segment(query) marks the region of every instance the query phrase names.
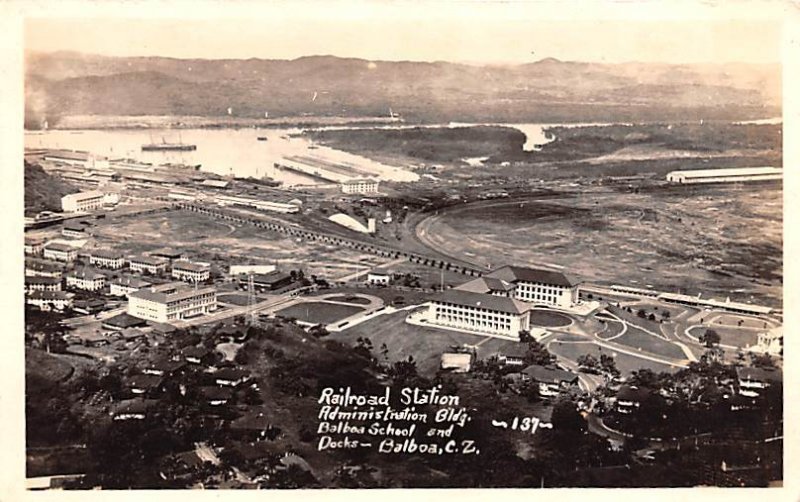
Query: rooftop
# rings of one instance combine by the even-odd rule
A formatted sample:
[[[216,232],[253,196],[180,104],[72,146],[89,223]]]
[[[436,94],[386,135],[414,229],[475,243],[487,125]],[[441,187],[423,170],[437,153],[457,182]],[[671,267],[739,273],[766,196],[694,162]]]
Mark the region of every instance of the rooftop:
[[[678,175],[690,178],[717,177],[724,176],[742,176],[765,175],[783,175],[783,169],[775,167],[743,167],[741,168],[727,168],[707,169],[685,170],[672,171],[667,175]]]
[[[175,261],[172,266],[172,270],[185,270],[193,272],[202,272],[207,271],[210,269],[209,265],[205,264],[196,263],[184,260]]]
[[[492,311],[515,314],[521,314],[531,309],[530,305],[515,299],[454,289],[451,289],[435,295],[432,299],[434,301],[486,309]]]
[[[119,251],[107,249],[95,249],[88,252],[91,257],[101,258],[112,259],[120,259],[124,256]]]
[[[150,283],[135,277],[124,276],[120,277],[113,281],[113,284],[126,287],[141,288],[150,286]]]
[[[343,185],[352,185],[366,183],[378,183],[378,180],[372,179],[361,178],[359,179],[350,179],[342,182]]]
[[[92,271],[83,269],[81,270],[76,270],[68,274],[68,277],[71,277],[84,280],[97,280],[105,278],[105,275]]]
[[[47,291],[35,291],[29,295],[29,298],[48,301],[49,300],[67,300],[71,298],[71,294],[61,291],[57,291],[53,292]]]
[[[58,243],[50,243],[45,246],[45,250],[51,250],[65,252],[69,252],[76,251],[76,248],[73,247],[66,244]]]
[[[515,283],[520,281],[525,282],[540,283],[565,287],[571,287],[575,286],[580,282],[558,271],[512,266],[504,266],[486,275],[485,278],[494,278],[509,282]]]
[[[515,288],[514,284],[508,282],[500,279],[489,277],[482,277],[467,282],[456,287],[455,289],[477,293],[488,293],[494,291],[510,291]]]
[[[128,298],[135,298],[160,303],[164,303],[191,298],[203,294],[216,292],[216,289],[212,286],[197,288],[193,287],[181,282],[174,282],[140,289],[130,294]]]
[[[578,375],[574,373],[557,368],[548,367],[537,365],[531,365],[522,370],[521,372],[537,382],[559,383],[564,382],[576,382],[578,379]]]
[[[153,266],[166,265],[169,261],[165,258],[154,256],[136,256],[129,258],[129,262],[142,263],[149,266]]]
[[[617,392],[616,397],[618,401],[621,400],[638,402],[643,400],[650,396],[651,392],[648,390],[643,388],[639,388],[634,386],[624,385]]]
[[[81,200],[101,197],[105,197],[104,196],[103,192],[92,190],[93,191],[88,191],[76,193],[69,194],[64,196],[63,199],[71,200],[72,199],[77,200]]]
[[[780,370],[773,368],[745,367],[737,367],[736,371],[737,373],[737,377],[741,380],[751,380],[765,382],[782,382],[782,373]]]
[[[25,284],[49,284],[47,285],[60,284],[62,279],[56,277],[42,276],[25,276]]]

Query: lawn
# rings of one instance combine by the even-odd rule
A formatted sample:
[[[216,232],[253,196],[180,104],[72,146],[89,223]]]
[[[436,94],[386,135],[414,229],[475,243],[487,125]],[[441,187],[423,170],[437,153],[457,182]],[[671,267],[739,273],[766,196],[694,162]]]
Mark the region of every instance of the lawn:
[[[730,327],[723,327],[715,325],[709,326],[720,335],[720,344],[738,347],[744,347],[757,344],[758,332],[751,330],[742,330]],[[689,331],[691,335],[699,339],[709,327],[705,326],[692,327]]]
[[[613,350],[601,347],[593,343],[565,343],[553,342],[548,345],[549,350],[554,354],[564,357],[572,361],[576,361],[579,356],[586,354],[590,354],[597,358],[603,354],[610,354],[614,357],[617,367],[623,375],[627,375],[633,371],[641,369],[650,369],[656,372],[660,372],[664,371],[671,372],[677,371],[679,368],[643,359],[629,355],[615,352]]]
[[[461,346],[465,344],[477,344],[486,339],[485,337],[407,324],[405,320],[408,312],[399,312],[392,314],[379,316],[338,333],[331,334],[330,338],[351,346],[356,345],[358,337],[366,337],[372,342],[375,357],[382,358],[381,348],[384,343],[388,349],[389,362],[404,360],[411,356],[416,360],[418,372],[426,376],[432,376],[439,367],[441,354],[447,351],[453,346]],[[502,346],[510,342],[500,339],[489,339],[479,347],[479,357],[484,357],[497,352]]]
[[[73,366],[63,358],[52,355],[44,351],[35,349],[27,349],[25,353],[26,359],[26,392],[34,392],[40,389],[46,389],[70,377],[74,370]]]
[[[248,304],[249,299],[247,295],[241,294],[223,294],[218,296],[218,300],[223,303],[234,304],[232,305],[243,306],[249,305]],[[256,296],[256,302],[264,301],[264,298]]]
[[[608,319],[604,319],[606,327],[606,329],[597,335],[602,339],[607,340],[621,333],[623,329],[624,325],[620,322],[615,320]]]
[[[669,358],[682,359],[686,357],[683,351],[677,346],[664,340],[629,325],[625,334],[620,337],[614,339],[613,342],[629,346],[635,349],[641,349],[641,351],[655,355]]]
[[[296,304],[276,312],[276,315],[288,318],[294,318],[300,321],[315,324],[330,324],[363,311],[360,307],[312,301]]]
[[[563,314],[547,310],[535,309],[530,312],[530,320],[533,325],[545,327],[560,327],[569,326],[572,322],[571,318]]]

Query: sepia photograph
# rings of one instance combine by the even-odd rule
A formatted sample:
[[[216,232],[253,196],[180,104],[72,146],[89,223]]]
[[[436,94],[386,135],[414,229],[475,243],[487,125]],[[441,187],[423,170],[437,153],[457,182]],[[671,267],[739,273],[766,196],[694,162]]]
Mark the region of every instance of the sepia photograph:
[[[24,433],[24,490],[527,488],[783,488],[784,473],[784,26],[771,14],[730,16],[690,1],[692,15],[602,17],[602,8],[544,14],[526,3],[456,2],[269,4],[206,17],[172,8],[162,17],[88,9],[86,14],[41,10],[21,20],[23,116],[16,128],[24,147],[7,168],[24,176],[24,294],[17,284],[10,295],[24,310]]]

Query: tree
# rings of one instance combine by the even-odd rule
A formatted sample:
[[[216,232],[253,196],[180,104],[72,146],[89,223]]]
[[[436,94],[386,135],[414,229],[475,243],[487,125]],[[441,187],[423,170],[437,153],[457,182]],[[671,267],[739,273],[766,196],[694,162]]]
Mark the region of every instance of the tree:
[[[710,348],[720,343],[721,338],[718,333],[714,329],[708,328],[705,332],[700,338],[700,342],[704,344],[706,347]]]
[[[607,354],[601,354],[600,356],[599,363],[601,370],[608,374],[610,377],[615,378],[620,376],[620,372],[616,366],[615,359],[611,356]]]
[[[534,340],[528,341],[528,349],[524,357],[524,362],[529,365],[534,364],[544,366],[549,365],[555,362],[556,357],[548,351],[546,347],[540,343]]]
[[[576,362],[581,370],[585,370],[586,372],[595,373],[598,371],[599,361],[593,355],[589,354],[586,354],[579,356]]]
[[[647,315],[644,309],[639,309],[636,314],[639,318],[646,318],[646,314]]]

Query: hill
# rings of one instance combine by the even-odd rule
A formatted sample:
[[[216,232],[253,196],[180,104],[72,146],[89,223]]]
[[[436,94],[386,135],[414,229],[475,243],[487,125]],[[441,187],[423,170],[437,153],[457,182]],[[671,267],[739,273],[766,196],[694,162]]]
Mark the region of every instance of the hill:
[[[61,211],[61,197],[67,194],[80,191],[70,184],[45,172],[41,166],[24,161],[24,200],[26,213],[37,213],[41,211]]]
[[[312,56],[291,60],[209,60],[150,57],[119,58],[71,53],[30,53],[26,59],[26,122],[33,125],[46,119],[53,127],[60,117],[76,115],[191,115],[209,117],[227,116],[229,107],[234,117],[291,117],[314,116],[388,116],[390,107],[408,122],[482,121],[519,122],[633,121],[761,118],[778,114],[781,101],[780,67],[776,65],[721,64],[717,65],[613,64],[566,62],[550,59],[523,65],[480,66],[442,62],[376,61],[328,56]]]

